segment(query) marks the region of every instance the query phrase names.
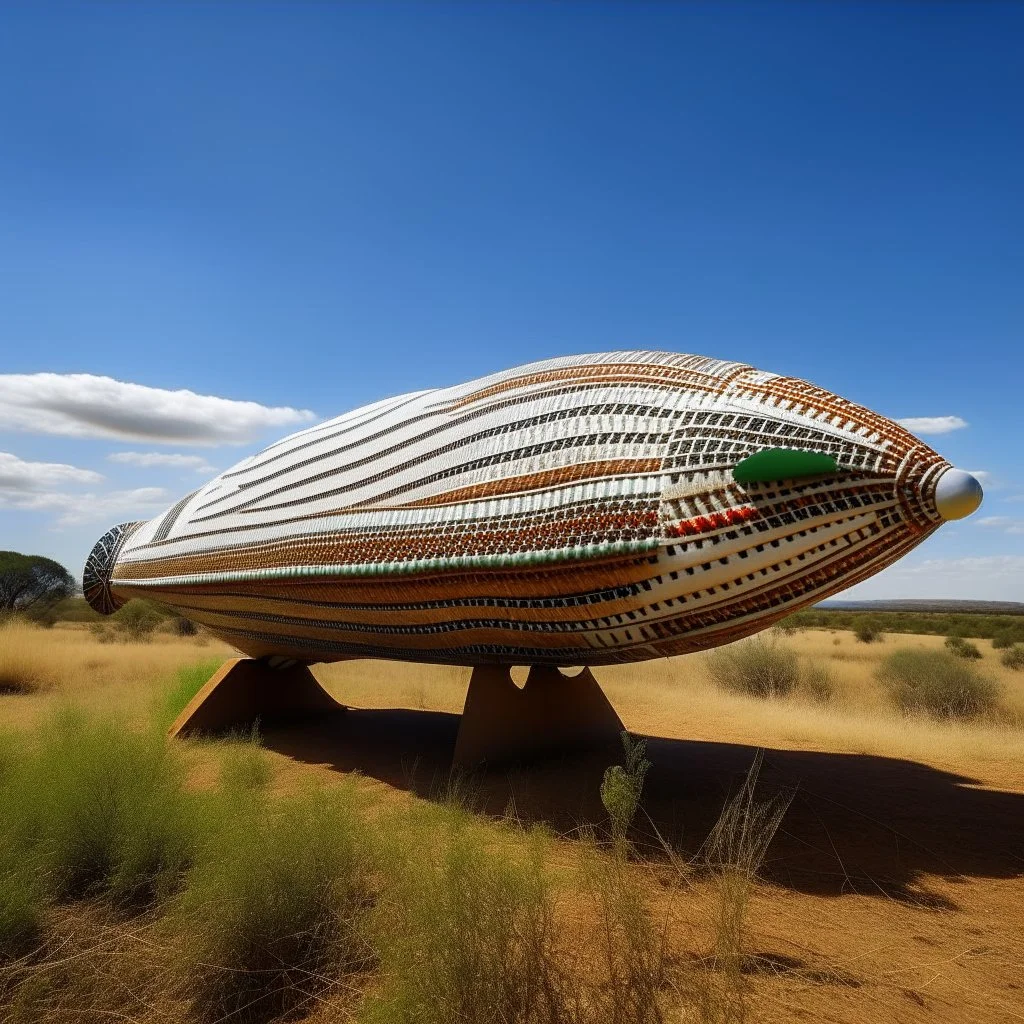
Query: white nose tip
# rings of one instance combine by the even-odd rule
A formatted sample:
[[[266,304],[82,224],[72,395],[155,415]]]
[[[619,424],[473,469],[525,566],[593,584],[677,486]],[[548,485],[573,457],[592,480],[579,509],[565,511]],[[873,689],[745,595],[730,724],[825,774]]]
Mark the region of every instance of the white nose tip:
[[[941,475],[936,484],[935,499],[937,509],[943,520],[956,520],[964,518],[975,512],[982,502],[983,492],[980,482],[971,474],[961,470],[950,468]]]

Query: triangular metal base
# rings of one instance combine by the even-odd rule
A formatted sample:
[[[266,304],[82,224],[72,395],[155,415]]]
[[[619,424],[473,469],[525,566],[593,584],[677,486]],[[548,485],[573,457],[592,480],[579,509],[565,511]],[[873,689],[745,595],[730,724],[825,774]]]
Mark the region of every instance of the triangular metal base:
[[[215,733],[249,728],[258,721],[266,724],[313,715],[345,710],[322,687],[306,665],[294,664],[285,668],[272,668],[266,662],[245,658],[236,658],[228,661],[213,675],[180,714],[168,731],[172,737]]]

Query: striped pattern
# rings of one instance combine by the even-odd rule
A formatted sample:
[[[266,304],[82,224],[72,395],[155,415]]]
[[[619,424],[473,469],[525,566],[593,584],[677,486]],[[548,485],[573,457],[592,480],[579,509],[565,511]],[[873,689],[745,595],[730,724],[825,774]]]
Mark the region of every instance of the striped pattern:
[[[86,594],[104,612],[135,596],[153,597],[205,626],[245,653],[314,662],[367,657],[464,664],[503,663],[593,664],[634,661],[709,648],[750,633],[875,573],[925,538],[940,522],[933,500],[935,480],[948,464],[899,425],[812,385],[734,363],[687,355],[627,351],[542,361],[455,387],[387,399],[295,434],[246,459],[150,522],[114,528],[90,556]],[[841,470],[831,477],[741,486],[730,475],[737,461],[770,446],[828,453]]]

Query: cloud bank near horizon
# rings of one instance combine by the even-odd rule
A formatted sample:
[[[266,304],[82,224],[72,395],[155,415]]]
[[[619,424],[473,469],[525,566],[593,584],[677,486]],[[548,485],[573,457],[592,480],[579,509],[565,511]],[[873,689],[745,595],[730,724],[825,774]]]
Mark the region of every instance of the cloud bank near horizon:
[[[167,390],[91,374],[36,373],[32,374],[0,374],[0,429],[82,438],[109,439],[204,446],[245,444],[267,429],[310,423],[317,418],[313,411],[288,407],[268,407],[258,403],[198,394],[189,390]]]

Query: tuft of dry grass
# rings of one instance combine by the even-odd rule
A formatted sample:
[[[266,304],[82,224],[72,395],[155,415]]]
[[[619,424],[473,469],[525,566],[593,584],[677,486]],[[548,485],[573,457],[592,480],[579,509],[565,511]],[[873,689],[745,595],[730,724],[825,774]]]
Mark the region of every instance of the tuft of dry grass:
[[[0,694],[29,694],[59,686],[69,678],[75,667],[76,659],[54,656],[53,632],[21,618],[12,617],[0,623]]]
[[[656,909],[643,882],[621,856],[602,857],[593,855],[584,859],[583,887],[591,899],[595,918],[590,952],[596,963],[588,979],[589,984],[580,999],[585,1010],[579,1019],[596,1024],[662,1024],[683,1009],[678,997],[683,981],[670,941],[670,916],[668,908]]]
[[[1000,662],[1003,666],[1012,670],[1019,670],[1024,669],[1024,645],[1020,644],[1014,644],[1004,650],[1000,657]]]
[[[448,817],[444,830],[433,838],[434,850],[400,854],[401,863],[395,874],[397,889],[378,911],[375,931],[382,956],[383,985],[368,1006],[364,1019],[370,1024],[446,1024],[451,1021],[473,1024],[507,1021],[535,1024],[555,1020],[572,1020],[573,993],[555,955],[554,903],[544,857],[544,842],[536,837],[520,846],[493,853],[482,830],[457,815]]]
[[[964,662],[964,655],[937,651],[928,651],[903,648],[892,652],[878,669],[878,678],[890,694],[897,707],[906,712],[926,714],[941,720],[973,720],[994,714],[998,700],[998,687],[995,681]]]
[[[715,931],[715,966],[728,980],[729,1002],[735,1003],[729,1019],[742,1020],[745,1015],[743,1004],[743,963],[746,947],[747,916],[751,891],[769,847],[780,827],[793,795],[781,794],[760,801],[755,794],[764,752],[759,750],[739,789],[727,802],[703,847],[700,856],[719,876],[719,908]]]
[[[706,665],[713,679],[724,688],[749,696],[769,699],[798,695],[820,703],[827,703],[833,697],[833,687],[830,674],[821,662],[802,662],[796,650],[792,647],[776,641],[771,635],[759,635],[716,649],[707,656]]]
[[[105,893],[121,904],[146,905],[167,895],[177,884],[192,854],[196,836],[191,799],[184,790],[186,767],[180,748],[170,747],[158,734],[133,732],[110,720],[92,717],[76,709],[62,707],[25,740],[0,780],[0,812],[9,841],[21,862],[34,868],[50,893],[59,899]]]
[[[91,633],[87,624],[60,623],[47,631],[26,622],[14,621],[0,626],[0,682],[14,683],[13,689],[0,685],[0,717],[8,727],[29,727],[45,718],[56,703],[69,702],[116,708],[128,719],[141,722],[149,716],[155,694],[178,669],[201,660],[218,663],[235,652],[220,642],[201,647],[197,642],[201,637],[184,638],[156,632],[148,643],[102,643]]]
[[[313,790],[282,800],[270,800],[252,790],[229,789],[205,845],[167,924],[176,935],[182,988],[198,1021],[260,1024],[311,1009],[319,998],[365,968],[372,957],[361,925],[369,902],[367,822],[357,811],[352,790],[343,786],[329,792]]]

